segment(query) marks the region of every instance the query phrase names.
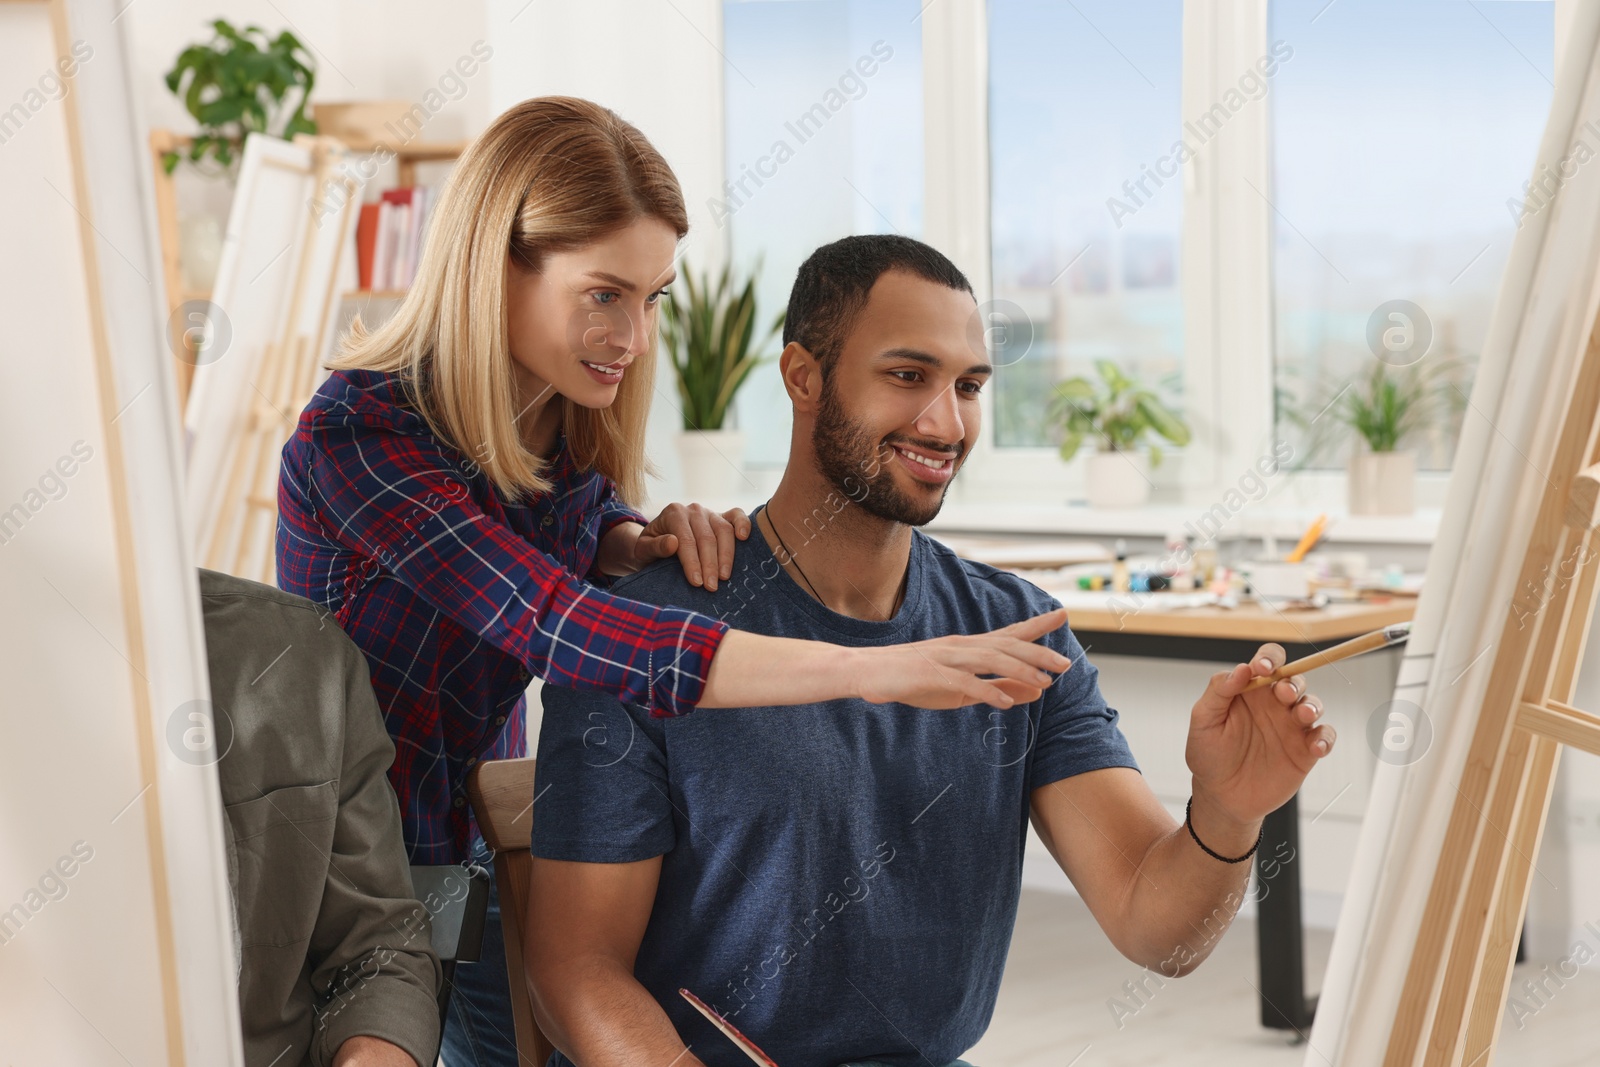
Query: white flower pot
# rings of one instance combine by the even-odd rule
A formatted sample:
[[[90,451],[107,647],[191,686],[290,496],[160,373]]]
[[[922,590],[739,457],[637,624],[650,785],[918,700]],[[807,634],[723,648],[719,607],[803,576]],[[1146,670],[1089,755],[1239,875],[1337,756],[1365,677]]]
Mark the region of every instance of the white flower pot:
[[[683,431],[677,439],[686,502],[723,502],[736,495],[746,486],[742,468],[745,445],[744,431],[723,429],[711,431]]]
[[[1086,457],[1085,481],[1089,506],[1095,508],[1130,508],[1142,506],[1148,501],[1150,490],[1148,452],[1097,452]]]
[[[1411,515],[1414,510],[1415,452],[1403,451],[1372,453],[1359,453],[1351,457],[1348,472],[1348,510],[1351,515]]]

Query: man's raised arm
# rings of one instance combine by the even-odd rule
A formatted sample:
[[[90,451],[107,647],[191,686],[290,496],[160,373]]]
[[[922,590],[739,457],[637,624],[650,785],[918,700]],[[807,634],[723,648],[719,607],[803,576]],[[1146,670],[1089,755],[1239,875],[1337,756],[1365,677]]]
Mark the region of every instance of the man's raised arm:
[[[1215,675],[1193,710],[1186,754],[1193,780],[1191,830],[1172,820],[1138,771],[1118,766],[1095,770],[1040,786],[1031,795],[1033,825],[1115,946],[1128,958],[1169,978],[1188,973],[1208,955],[1243,901],[1251,862],[1245,858],[1258,840],[1262,818],[1289,800],[1316,762],[1330,751],[1335,739],[1333,727],[1320,723],[1321,701],[1307,693],[1303,674],[1245,693],[1243,688],[1253,677],[1270,673],[1286,661],[1283,647],[1267,643],[1252,662]]]

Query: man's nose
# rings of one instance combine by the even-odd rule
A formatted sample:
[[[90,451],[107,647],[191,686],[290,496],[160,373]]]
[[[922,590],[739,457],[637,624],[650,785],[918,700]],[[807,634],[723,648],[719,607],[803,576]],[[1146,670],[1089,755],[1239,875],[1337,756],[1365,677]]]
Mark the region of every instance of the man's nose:
[[[917,433],[927,438],[949,444],[956,444],[964,439],[965,429],[954,387],[946,387],[922,411],[913,424]]]

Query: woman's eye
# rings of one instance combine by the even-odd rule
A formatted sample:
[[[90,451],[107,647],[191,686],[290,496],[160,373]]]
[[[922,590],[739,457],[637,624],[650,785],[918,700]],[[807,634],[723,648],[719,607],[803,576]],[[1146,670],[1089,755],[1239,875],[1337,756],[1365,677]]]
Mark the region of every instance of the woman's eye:
[[[664,288],[651,294],[648,299],[648,303],[653,304],[670,295],[669,289]]]
[[[618,298],[619,294],[612,292],[600,292],[593,295],[596,301],[602,304],[609,304]]]

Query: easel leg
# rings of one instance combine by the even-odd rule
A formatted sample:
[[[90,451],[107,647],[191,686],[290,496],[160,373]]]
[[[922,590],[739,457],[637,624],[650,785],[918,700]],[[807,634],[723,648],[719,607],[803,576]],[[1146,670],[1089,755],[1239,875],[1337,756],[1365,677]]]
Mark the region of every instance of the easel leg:
[[[1487,945],[1474,999],[1463,1025],[1462,1064],[1488,1067],[1504,1014],[1503,1010],[1512,975],[1516,942],[1522,928],[1546,815],[1548,811],[1561,746],[1547,737],[1535,738],[1524,797],[1511,838],[1513,847],[1503,874],[1495,914],[1491,919]]]

